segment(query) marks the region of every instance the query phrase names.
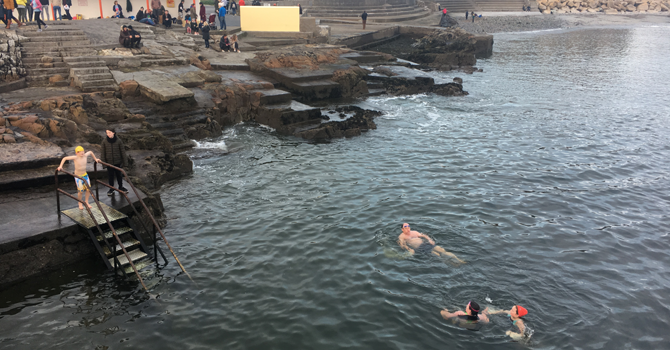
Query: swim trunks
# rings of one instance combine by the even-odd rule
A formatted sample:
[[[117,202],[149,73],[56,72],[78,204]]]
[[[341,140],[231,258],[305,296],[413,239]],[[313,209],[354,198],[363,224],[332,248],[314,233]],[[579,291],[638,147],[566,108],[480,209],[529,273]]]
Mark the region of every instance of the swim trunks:
[[[430,254],[435,246],[429,243],[425,242],[423,242],[419,247],[415,249],[415,253],[417,253]]]
[[[80,192],[85,192],[87,189],[82,180],[78,178],[75,178],[75,182],[78,190]],[[88,186],[90,187],[90,181],[89,177],[87,173],[83,174],[85,175],[81,175],[81,178],[85,179]]]

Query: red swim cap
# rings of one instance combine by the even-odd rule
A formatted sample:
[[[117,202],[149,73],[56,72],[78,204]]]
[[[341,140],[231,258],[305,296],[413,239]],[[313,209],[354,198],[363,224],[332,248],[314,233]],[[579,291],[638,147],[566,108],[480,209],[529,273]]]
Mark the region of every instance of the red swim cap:
[[[528,314],[528,310],[523,307],[519,305],[517,305],[517,313],[519,317],[522,317]]]

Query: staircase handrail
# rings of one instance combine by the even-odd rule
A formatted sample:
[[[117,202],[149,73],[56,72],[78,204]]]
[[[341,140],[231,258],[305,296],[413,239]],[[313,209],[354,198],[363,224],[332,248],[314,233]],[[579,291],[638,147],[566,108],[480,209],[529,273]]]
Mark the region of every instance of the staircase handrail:
[[[145,290],[149,293],[148,289],[131,259],[110,221],[97,198],[93,194],[86,180],[82,177],[63,170],[55,169],[55,177],[57,201],[57,208],[59,217],[61,216],[59,193],[62,193],[76,200],[85,207],[91,218],[96,225],[104,241],[106,241],[104,234],[100,228],[98,223],[88,205],[88,204],[81,200],[60,189],[58,183],[58,175],[59,171],[74,177],[80,179],[94,200],[99,210],[103,216],[112,233],[122,250],[127,259]],[[121,263],[115,258],[115,263]]]
[[[102,161],[98,162],[103,165],[119,171],[122,173],[127,183],[129,184],[137,198],[150,218],[154,226],[159,233],[183,272],[193,281],[193,280],[189,273],[185,269],[177,257],[176,254],[168,242],[167,239],[157,223],[155,219],[144,202],[141,198],[137,190],[130,180],[126,172],[121,168]],[[97,163],[94,163],[94,171],[97,172]],[[97,187],[97,181],[96,184]],[[156,244],[156,242],[153,243]]]

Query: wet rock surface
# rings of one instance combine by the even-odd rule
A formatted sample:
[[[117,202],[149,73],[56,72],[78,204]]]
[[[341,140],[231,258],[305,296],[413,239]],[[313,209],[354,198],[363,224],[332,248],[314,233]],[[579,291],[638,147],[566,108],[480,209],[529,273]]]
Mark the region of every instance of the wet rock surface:
[[[321,141],[337,138],[358,136],[363,132],[377,128],[373,118],[382,115],[382,112],[363,109],[356,106],[342,106],[326,112],[325,116],[332,121],[321,124],[317,127],[306,130],[297,130],[294,135],[308,140]]]
[[[536,15],[532,16],[501,16],[476,18],[473,23],[470,19],[458,18],[459,27],[470,33],[477,34],[486,34],[508,32],[515,32],[553,29],[564,28],[568,25],[566,21],[556,16],[541,16]]]

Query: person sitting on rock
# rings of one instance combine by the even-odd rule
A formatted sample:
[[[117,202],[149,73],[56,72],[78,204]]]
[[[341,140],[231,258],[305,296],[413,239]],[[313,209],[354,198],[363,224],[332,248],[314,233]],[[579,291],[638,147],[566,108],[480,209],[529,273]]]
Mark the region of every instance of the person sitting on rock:
[[[227,35],[224,34],[220,40],[220,41],[219,45],[221,50],[225,52],[229,52],[231,48],[229,39],[228,39]]]
[[[123,25],[120,32],[119,38],[119,42],[123,47],[128,48],[130,47],[130,33],[127,26]]]
[[[239,49],[238,38],[236,34],[233,34],[230,39],[230,42],[231,50],[238,53],[240,52]]]
[[[145,18],[145,12],[143,7],[141,7],[138,11],[136,15],[135,21],[141,22],[140,21]]]
[[[139,48],[141,39],[141,34],[135,30],[133,28],[131,24],[128,28],[130,36],[130,47],[133,48]]]
[[[199,27],[196,19],[192,19],[190,25],[190,34],[198,35],[199,33]]]
[[[166,28],[167,29],[171,28],[172,22],[172,18],[168,11],[165,11],[163,21],[163,23]]]

